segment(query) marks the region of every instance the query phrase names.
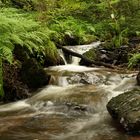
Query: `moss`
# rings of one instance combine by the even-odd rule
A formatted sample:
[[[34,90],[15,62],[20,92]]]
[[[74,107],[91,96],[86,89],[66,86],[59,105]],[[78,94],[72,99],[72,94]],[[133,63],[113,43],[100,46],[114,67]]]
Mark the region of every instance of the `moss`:
[[[94,60],[96,58],[96,54],[94,49],[90,49],[90,50],[84,53],[83,55],[89,59]]]
[[[90,49],[90,50],[84,53],[83,55],[87,58],[91,60],[93,60],[97,59],[97,55],[95,49]],[[92,64],[85,62],[82,58],[80,62],[79,61],[80,65],[85,65],[88,66]]]
[[[48,41],[47,47],[45,49],[45,66],[49,66],[58,65],[64,64],[64,62],[62,58],[60,56],[56,47],[54,43],[50,41]]]

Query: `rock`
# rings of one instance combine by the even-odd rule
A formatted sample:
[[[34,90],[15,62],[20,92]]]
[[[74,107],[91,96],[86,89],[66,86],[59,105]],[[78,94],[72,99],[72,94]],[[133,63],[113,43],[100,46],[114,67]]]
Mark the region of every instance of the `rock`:
[[[89,59],[91,60],[95,60],[97,56],[96,51],[95,49],[90,49],[90,50],[84,53],[83,55]],[[80,65],[84,65],[88,66],[92,64],[90,63],[85,62],[82,58],[79,63]]]
[[[59,56],[54,59],[50,57],[51,58],[47,57],[46,58],[44,64],[45,67],[53,66],[60,65],[65,65],[65,63],[62,57],[58,55]]]
[[[52,66],[60,65],[64,65],[65,63],[63,59],[60,55],[54,43],[50,41],[48,43],[48,48],[47,46],[45,50],[44,54],[45,52],[44,65],[45,67]]]
[[[28,92],[29,90],[29,89],[26,84],[22,82],[20,74],[20,70],[17,66],[13,65],[8,64],[10,63],[5,63],[4,61],[3,66],[3,82],[4,94],[3,101],[7,102],[11,101],[15,101],[20,99],[24,99],[31,96],[32,95]]]
[[[127,47],[123,46],[119,48],[107,48],[103,46],[99,46],[99,47],[95,49],[96,48],[93,48],[83,54],[86,57],[91,60],[97,61],[98,62],[102,62],[115,65],[126,64],[128,63],[128,54],[130,50],[127,46],[125,46]],[[80,65],[84,65],[88,66],[92,64],[89,63],[89,64],[82,59],[81,58]]]
[[[98,84],[104,82],[104,81],[103,77],[98,75],[99,74],[93,73],[76,73],[78,74],[74,74],[74,75],[67,78],[69,84],[75,84],[79,83],[86,84]]]
[[[67,63],[70,64],[72,63],[72,55],[71,55],[66,52],[64,52],[64,56]]]
[[[27,84],[29,88],[34,89],[36,89],[48,84],[50,79],[50,75],[47,75],[46,73],[41,66],[36,60],[32,58],[33,59],[29,59],[22,64],[21,75],[23,81],[25,81],[23,82]]]
[[[126,92],[118,96],[111,99],[107,105],[107,109],[112,117],[118,121],[123,127],[126,131],[132,134],[136,134],[136,133],[140,134],[140,90],[136,89],[128,92]]]

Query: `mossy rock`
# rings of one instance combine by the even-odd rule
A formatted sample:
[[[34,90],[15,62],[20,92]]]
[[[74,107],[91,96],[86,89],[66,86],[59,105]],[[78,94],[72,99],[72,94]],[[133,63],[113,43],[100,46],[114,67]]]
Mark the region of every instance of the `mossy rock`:
[[[94,49],[90,49],[90,50],[84,53],[83,55],[87,58],[91,60],[95,60],[97,56],[96,54],[96,50]],[[89,64],[82,59],[81,60],[79,63],[80,65],[84,65],[88,66],[92,64],[90,62]]]
[[[124,128],[126,131],[132,134],[136,133],[140,134],[140,90],[136,89],[128,92],[126,92],[118,96],[111,99],[107,105],[107,109],[112,117],[118,121]]]
[[[50,41],[48,41],[48,45],[45,50],[45,58],[44,65],[48,67],[48,66],[63,65],[65,64],[64,61],[58,52],[58,51],[54,43]]]
[[[123,46],[119,48],[111,48],[104,46],[100,46],[97,48],[93,48],[83,54],[86,57],[91,60],[95,61],[102,62],[115,65],[127,65],[129,56],[129,52],[131,52],[131,48],[130,48],[127,46]],[[82,59],[81,58],[80,65],[85,65],[89,66],[91,64],[87,64],[87,62],[86,62]]]
[[[41,66],[36,60],[32,58],[33,59],[29,59],[22,64],[21,74],[22,78],[22,79],[27,86],[31,89],[35,89],[39,88],[48,84],[50,79],[50,75],[47,75],[43,68]]]

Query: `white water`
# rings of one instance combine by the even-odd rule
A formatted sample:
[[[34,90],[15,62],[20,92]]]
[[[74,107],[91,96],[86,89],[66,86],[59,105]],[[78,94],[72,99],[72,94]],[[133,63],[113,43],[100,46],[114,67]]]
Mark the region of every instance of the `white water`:
[[[65,65],[67,64],[66,60],[65,59],[64,54],[62,50],[63,49],[58,49],[60,55],[64,61]]]
[[[70,64],[66,65],[55,66],[49,67],[49,70],[56,71],[64,71],[77,72],[83,72],[95,70],[99,69],[100,68],[95,68],[91,67],[81,66]]]

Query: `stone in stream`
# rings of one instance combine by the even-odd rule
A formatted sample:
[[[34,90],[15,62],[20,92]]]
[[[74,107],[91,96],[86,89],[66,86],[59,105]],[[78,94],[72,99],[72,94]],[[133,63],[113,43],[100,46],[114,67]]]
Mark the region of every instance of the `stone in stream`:
[[[119,65],[123,64],[124,65],[128,63],[128,53],[130,50],[127,46],[123,46],[119,48],[106,48],[102,46],[97,47],[99,48],[93,48],[84,53],[83,56],[86,57],[91,60],[98,62],[102,62],[115,65]],[[88,62],[83,59],[81,59],[80,64],[80,65],[84,65],[89,66],[92,64],[90,63],[86,63]]]
[[[111,99],[107,105],[107,109],[113,118],[117,120],[123,126],[125,130],[131,134],[140,134],[140,90],[136,89],[135,90],[129,91],[122,94],[118,96]]]
[[[21,99],[24,99],[31,96],[30,92],[29,94],[29,89],[25,83],[24,84],[20,76],[20,68],[19,68],[15,65],[7,63],[8,62],[3,62],[3,84],[4,92],[5,92],[4,96],[1,100],[5,102],[14,101]]]

